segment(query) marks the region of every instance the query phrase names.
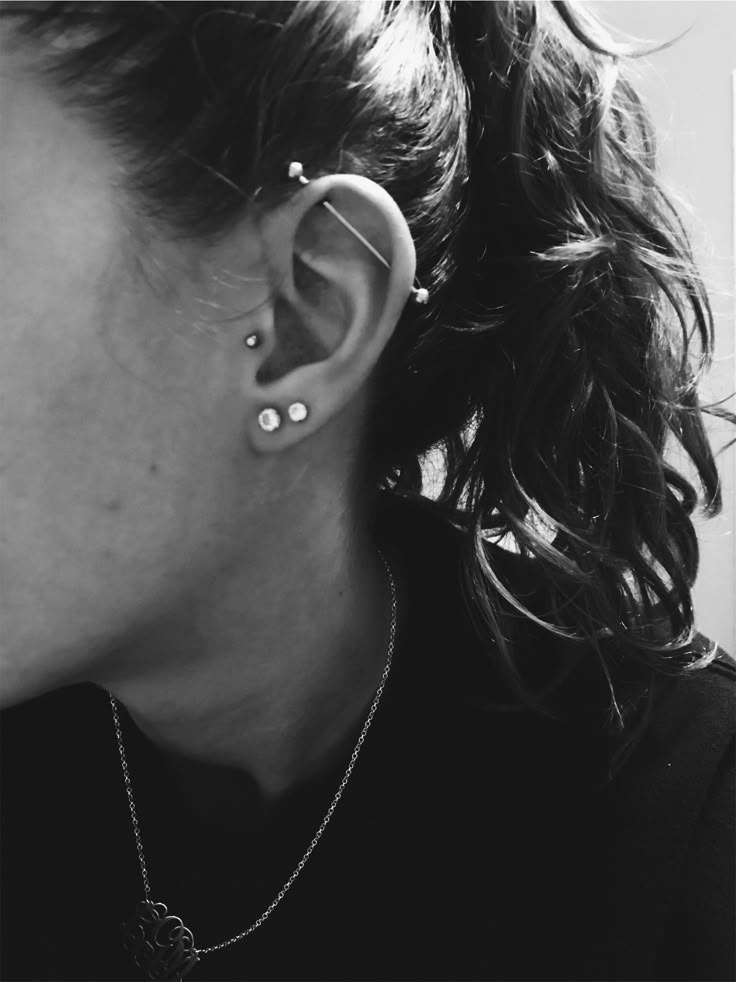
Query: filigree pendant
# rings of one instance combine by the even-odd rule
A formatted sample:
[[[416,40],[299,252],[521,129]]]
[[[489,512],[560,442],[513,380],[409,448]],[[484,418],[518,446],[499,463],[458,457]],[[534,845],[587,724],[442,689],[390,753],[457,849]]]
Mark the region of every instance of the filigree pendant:
[[[135,915],[122,925],[123,947],[149,980],[170,980],[181,982],[199,960],[200,956],[194,945],[192,932],[184,926],[179,918],[168,914],[165,904],[147,900],[137,903]]]

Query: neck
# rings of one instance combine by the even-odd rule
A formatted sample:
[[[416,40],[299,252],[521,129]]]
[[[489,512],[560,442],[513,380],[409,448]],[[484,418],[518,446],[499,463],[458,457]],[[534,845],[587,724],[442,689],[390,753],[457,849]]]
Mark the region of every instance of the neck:
[[[115,657],[114,666],[92,681],[105,687],[125,706],[137,725],[160,748],[171,753],[180,765],[203,763],[245,770],[256,780],[265,798],[272,799],[326,764],[352,728],[365,716],[386,663],[390,618],[390,594],[387,576],[373,545],[361,539],[345,513],[324,514],[325,504],[312,512],[312,522],[305,522],[304,501],[300,502],[298,527],[280,508],[278,518],[259,523],[258,541],[248,543],[247,558],[201,583]]]

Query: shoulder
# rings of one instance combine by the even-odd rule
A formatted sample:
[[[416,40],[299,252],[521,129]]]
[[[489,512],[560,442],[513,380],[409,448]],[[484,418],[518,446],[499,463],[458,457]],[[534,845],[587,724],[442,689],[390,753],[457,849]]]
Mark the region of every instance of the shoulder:
[[[733,782],[736,765],[733,748],[736,737],[736,661],[719,646],[713,661],[706,667],[678,677],[655,680],[651,709],[641,741],[613,784],[616,796],[629,815],[637,815],[653,841],[671,840],[671,846],[684,856],[699,827],[728,820],[733,824],[736,799],[730,801],[716,790],[726,783]]]
[[[503,686],[494,644],[473,628],[462,594],[463,560],[469,538],[431,502],[390,501],[389,540],[399,567],[411,581],[409,616],[416,622],[413,637],[426,665],[426,654],[438,649],[434,716],[438,735],[431,761],[453,785],[447,808],[454,814],[458,800],[465,803],[455,854],[466,848],[477,865],[485,827],[493,827],[502,842],[524,842],[524,854],[516,854],[507,882],[526,868],[537,884],[549,880],[551,904],[566,896],[577,912],[576,937],[581,937],[580,959],[598,979],[602,963],[611,968],[608,977],[630,978],[633,964],[648,978],[680,978],[667,950],[698,979],[698,965],[713,966],[712,978],[726,978],[733,912],[733,834],[736,709],[736,661],[718,645],[708,666],[677,677],[645,673],[647,706],[629,753],[614,771],[610,766],[605,725],[609,692],[595,652],[587,650],[561,692],[567,718],[554,718],[511,703],[513,694]],[[531,621],[518,618],[506,627],[514,655],[533,665],[569,657],[570,645]],[[526,604],[544,613],[544,585],[533,562],[494,546],[487,555],[505,582]],[[700,633],[693,641],[700,651],[715,646]],[[450,678],[463,680],[450,691]],[[499,856],[490,858],[498,875]],[[711,912],[696,919],[695,910]]]
[[[714,645],[700,633],[697,637],[700,649],[706,646],[715,648],[714,658],[705,668],[680,676],[663,688],[659,713],[655,715],[654,725],[658,727],[664,739],[671,738],[673,742],[686,743],[692,749],[692,741],[703,740],[710,744],[716,741],[720,746],[731,738],[736,730],[736,662],[733,657],[718,645]]]
[[[736,731],[736,663],[729,653],[715,645],[715,657],[706,667],[675,677],[658,677],[654,679],[649,711],[641,743],[622,772],[628,781],[647,781],[646,795],[666,794],[683,802],[683,787],[691,788],[691,807],[697,809],[734,738]],[[700,645],[709,644],[708,640],[699,634]]]
[[[427,499],[384,495],[381,505],[383,539],[406,583],[404,611],[414,622],[414,641],[426,650],[440,645],[443,678],[456,680],[458,698],[464,712],[472,711],[473,704],[519,703],[499,665],[500,655],[488,630],[479,629],[463,588],[464,559],[471,544],[468,537],[447,512]],[[716,649],[708,666],[678,676],[652,675],[645,665],[630,667],[633,691],[645,690],[649,702],[638,752],[626,757],[628,772],[637,768],[661,775],[667,786],[679,778],[702,784],[711,768],[716,766],[736,728],[736,660],[722,648],[698,633],[692,642],[698,651]],[[605,726],[611,701],[607,680],[595,651],[580,651],[520,614],[503,621],[503,631],[511,643],[513,659],[533,680],[568,664],[575,666],[555,692],[556,706],[571,724],[566,732],[573,737],[576,730],[588,741],[595,728]],[[546,588],[537,563],[497,546],[489,545],[487,557],[508,589],[533,611],[545,615]],[[531,713],[524,713],[518,729],[529,733],[538,725],[541,742],[548,741],[551,729]]]
[[[709,666],[675,679],[662,680],[641,742],[608,790],[605,798],[611,839],[611,876],[620,897],[627,896],[627,882],[640,884],[635,896],[629,896],[628,905],[610,913],[621,930],[636,934],[636,917],[647,918],[647,928],[658,941],[657,960],[650,977],[657,979],[730,979],[734,977],[734,924],[736,920],[736,711],[736,662],[720,647]]]

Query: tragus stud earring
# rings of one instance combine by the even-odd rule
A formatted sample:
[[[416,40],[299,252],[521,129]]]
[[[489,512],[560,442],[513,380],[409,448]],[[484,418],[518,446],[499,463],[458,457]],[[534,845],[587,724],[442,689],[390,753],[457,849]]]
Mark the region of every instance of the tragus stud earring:
[[[287,413],[291,421],[296,423],[304,421],[308,415],[308,410],[306,405],[301,402],[293,402],[288,408]]]
[[[260,412],[258,416],[258,423],[262,430],[268,433],[274,432],[280,427],[282,421],[279,412],[275,408],[267,407]]]
[[[386,268],[390,270],[391,266],[388,262],[368,240],[327,201],[322,201],[321,204],[354,235],[360,240],[363,244],[382,264]],[[297,180],[304,185],[309,183],[303,172],[303,165],[297,161],[292,161],[288,167],[288,178]],[[427,289],[418,285],[411,288],[412,297],[415,303],[423,305],[429,301],[429,293]]]
[[[244,342],[245,346],[250,349],[254,349],[260,346],[261,340],[259,333],[251,333],[245,337]]]

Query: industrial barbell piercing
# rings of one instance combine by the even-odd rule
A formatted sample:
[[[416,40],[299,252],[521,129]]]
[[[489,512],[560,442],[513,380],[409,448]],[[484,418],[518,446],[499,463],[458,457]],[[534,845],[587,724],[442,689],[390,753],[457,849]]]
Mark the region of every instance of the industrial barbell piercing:
[[[390,270],[391,266],[381,254],[359,231],[338,212],[330,202],[322,200],[321,204],[354,235],[360,240],[363,244],[383,265],[386,269]],[[307,185],[310,181],[304,176],[302,163],[294,161],[289,164],[288,173],[289,178],[298,180],[302,184]],[[415,281],[417,286],[411,288],[412,298],[416,304],[427,304],[429,297],[429,292]]]

